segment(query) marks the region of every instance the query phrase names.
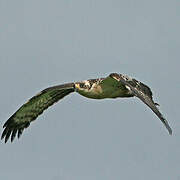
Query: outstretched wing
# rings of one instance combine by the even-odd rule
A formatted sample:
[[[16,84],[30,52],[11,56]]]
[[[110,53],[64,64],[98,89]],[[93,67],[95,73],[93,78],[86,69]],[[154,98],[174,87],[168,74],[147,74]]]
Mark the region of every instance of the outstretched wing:
[[[150,107],[152,111],[156,114],[165,126],[167,129],[170,135],[172,134],[172,130],[169,125],[168,122],[159,111],[156,105],[159,105],[153,101],[152,97],[152,93],[149,87],[142,83],[134,79],[128,77],[128,76],[116,74],[114,75],[115,79],[119,80],[121,83],[125,85],[127,89],[128,89],[137,97],[142,101],[149,107]],[[111,77],[113,77],[112,75]]]
[[[65,96],[75,91],[74,84],[75,83],[69,83],[67,84],[66,84],[55,86],[45,89],[30,99],[17,110],[6,122],[3,127],[4,128],[5,128],[2,134],[1,139],[5,138],[5,143],[7,142],[10,136],[11,136],[11,142],[13,141],[17,133],[18,139],[22,133],[24,129],[28,127],[32,121],[36,119],[39,115],[43,113],[43,111]]]

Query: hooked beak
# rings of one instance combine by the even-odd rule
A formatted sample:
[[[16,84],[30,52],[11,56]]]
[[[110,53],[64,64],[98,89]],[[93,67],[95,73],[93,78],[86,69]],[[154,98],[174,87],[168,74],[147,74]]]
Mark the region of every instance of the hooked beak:
[[[81,89],[80,88],[80,84],[79,83],[75,83],[75,90]]]

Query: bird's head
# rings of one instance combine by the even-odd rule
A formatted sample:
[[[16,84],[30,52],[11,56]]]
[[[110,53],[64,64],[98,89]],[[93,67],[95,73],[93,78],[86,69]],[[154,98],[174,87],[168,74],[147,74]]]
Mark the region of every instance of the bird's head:
[[[81,81],[83,82],[79,82],[75,83],[75,88],[78,92],[81,91],[88,92],[91,87],[90,83],[88,82],[90,81]]]

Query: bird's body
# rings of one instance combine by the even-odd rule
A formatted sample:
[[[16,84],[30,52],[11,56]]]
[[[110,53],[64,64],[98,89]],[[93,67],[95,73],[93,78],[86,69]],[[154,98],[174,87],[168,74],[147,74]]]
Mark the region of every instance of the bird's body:
[[[61,99],[65,96],[73,92],[76,92],[85,97],[94,99],[115,98],[131,97],[135,96],[142,100],[146,105],[150,107],[152,111],[156,114],[166,127],[171,135],[172,131],[166,119],[162,115],[156,107],[157,103],[154,103],[152,97],[152,93],[149,87],[142,83],[134,79],[127,76],[115,73],[111,73],[107,78],[92,79],[73,83],[69,83],[61,85],[55,86],[45,89],[33,97],[29,100],[16,111],[6,122],[3,127],[5,128],[2,134],[1,139],[5,138],[6,143],[11,135],[11,141],[13,141],[17,133],[18,139],[25,128],[27,128],[33,120],[34,120],[46,109],[53,104]]]
[[[75,88],[78,93],[88,98],[97,99],[113,98],[124,97],[129,97],[133,96],[126,87],[118,83],[117,84],[115,79],[114,81],[113,79],[109,77],[107,78],[93,79],[87,80],[80,82],[75,83]],[[114,82],[111,82],[112,81]]]

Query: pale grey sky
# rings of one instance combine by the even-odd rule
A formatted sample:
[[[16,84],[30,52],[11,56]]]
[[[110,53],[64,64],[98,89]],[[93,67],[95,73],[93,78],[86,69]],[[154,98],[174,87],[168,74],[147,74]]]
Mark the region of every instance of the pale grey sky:
[[[180,0],[153,0],[149,1],[143,0],[95,0],[15,0],[0,0],[0,81],[1,85],[0,102],[1,112],[0,110],[1,133],[3,123],[28,99],[46,87],[62,83],[107,76],[111,72],[125,73],[149,85],[154,93],[154,99],[161,105],[160,110],[168,120],[173,130],[173,136],[169,136],[167,131],[158,118],[138,99],[94,100],[84,98],[76,94],[70,95],[57,104],[50,108],[25,130],[21,138],[13,143],[4,144],[1,140],[0,157],[0,179],[7,180],[30,180],[34,179],[53,180],[117,180],[122,179],[153,180],[180,180],[180,123],[178,115],[180,105],[179,101],[180,81],[178,76],[180,64]]]

